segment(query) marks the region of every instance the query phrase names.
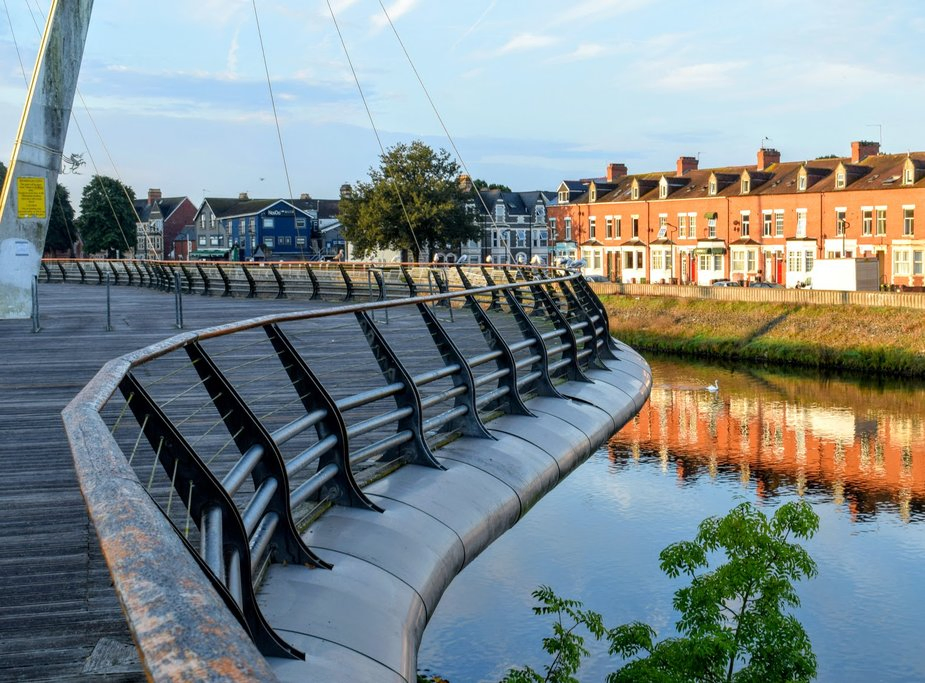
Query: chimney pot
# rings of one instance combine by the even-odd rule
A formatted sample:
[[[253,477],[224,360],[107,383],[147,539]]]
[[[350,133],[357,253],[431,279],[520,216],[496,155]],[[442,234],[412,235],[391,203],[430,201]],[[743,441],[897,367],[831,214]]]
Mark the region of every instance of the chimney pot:
[[[611,163],[607,165],[606,174],[606,178],[607,182],[612,182],[627,175],[627,168],[625,164],[621,163]]]
[[[851,159],[852,163],[858,163],[870,156],[874,156],[880,154],[880,146],[879,142],[869,141],[853,141],[851,144]]]
[[[757,156],[757,170],[762,171],[772,165],[780,162],[781,154],[777,149],[763,147],[759,149]]]
[[[698,170],[699,163],[696,157],[682,156],[677,159],[677,165],[676,176],[680,177],[684,175],[689,171]]]

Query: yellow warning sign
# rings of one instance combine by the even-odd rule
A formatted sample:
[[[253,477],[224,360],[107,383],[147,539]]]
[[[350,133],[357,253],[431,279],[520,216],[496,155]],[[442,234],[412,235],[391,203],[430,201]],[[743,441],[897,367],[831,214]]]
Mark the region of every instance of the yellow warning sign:
[[[46,218],[46,206],[45,177],[17,177],[18,218]]]

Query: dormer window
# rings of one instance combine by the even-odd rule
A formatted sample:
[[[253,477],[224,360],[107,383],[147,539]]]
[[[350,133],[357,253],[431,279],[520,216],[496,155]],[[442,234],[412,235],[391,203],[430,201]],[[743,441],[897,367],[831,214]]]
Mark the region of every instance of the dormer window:
[[[717,194],[717,180],[712,176],[709,182],[708,193],[711,197]]]
[[[569,199],[569,192],[566,190],[561,190],[558,194],[558,203],[563,204],[568,203]]]
[[[659,199],[666,199],[668,195],[668,183],[665,177],[661,177],[659,184]]]
[[[913,185],[916,180],[915,167],[911,159],[907,158],[904,166],[903,175],[903,185]]]
[[[640,191],[638,181],[634,180],[632,185],[631,192],[631,200],[638,200],[640,195]]]
[[[799,174],[797,181],[797,187],[798,191],[805,191],[807,188],[807,174],[804,168]]]
[[[741,184],[740,193],[743,194],[748,194],[750,191],[750,179],[747,177],[743,177],[741,180]]]
[[[836,175],[835,189],[844,189],[846,185],[846,174],[844,170],[839,170]]]
[[[597,200],[597,191],[596,187],[597,186],[592,183],[589,190],[589,201],[593,202]]]

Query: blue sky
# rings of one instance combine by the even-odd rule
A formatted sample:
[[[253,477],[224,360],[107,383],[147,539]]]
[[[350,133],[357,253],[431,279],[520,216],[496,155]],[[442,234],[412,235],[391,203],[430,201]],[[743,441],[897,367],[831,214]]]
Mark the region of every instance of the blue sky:
[[[918,0],[796,0],[672,2],[665,0],[469,0],[382,0],[472,175],[522,190],[555,189],[561,179],[602,175],[607,162],[624,162],[632,173],[672,169],[680,155],[699,156],[702,167],[752,163],[762,142],[780,150],[784,160],[801,160],[827,154],[848,155],[851,140],[881,138],[884,152],[924,150],[925,4]],[[234,196],[243,190],[260,197],[288,195],[251,0],[160,0],[154,4],[127,0],[96,0],[80,81],[80,92],[93,117],[92,123],[78,98],[75,109],[86,143],[71,123],[65,153],[84,153],[88,162],[81,175],[61,176],[76,203],[95,163],[98,172],[119,177],[141,195],[156,186],[167,195]],[[380,152],[324,0],[256,0],[293,192],[334,198],[341,183],[365,178]],[[452,149],[376,0],[330,0],[384,144],[421,139],[435,147]],[[0,16],[0,153],[8,161],[25,91],[10,22],[27,70],[31,70],[38,39],[27,6],[47,11],[48,0],[6,0],[11,22]]]

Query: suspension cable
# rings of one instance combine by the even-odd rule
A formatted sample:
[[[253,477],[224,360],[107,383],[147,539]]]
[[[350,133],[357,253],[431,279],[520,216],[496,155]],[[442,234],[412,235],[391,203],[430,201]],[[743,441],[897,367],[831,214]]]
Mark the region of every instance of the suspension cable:
[[[338,23],[333,9],[330,0],[325,0],[340,41],[363,103],[383,158],[385,160],[386,152],[367,101],[351,58],[344,38]],[[403,214],[408,225],[420,258],[421,248],[399,186],[398,178],[394,177],[393,183]]]
[[[299,244],[299,230],[297,226],[295,212],[296,208],[284,146],[282,137],[280,124],[268,67],[268,63],[262,35],[257,7],[256,0],[252,0],[256,26],[267,82],[279,145],[290,201],[293,207],[293,223],[296,235],[296,242],[298,246],[302,260],[305,260],[304,245]]]
[[[468,176],[472,180],[472,176],[466,163],[435,104],[419,72],[394,24],[388,11],[381,0],[378,0],[381,9],[400,46],[432,109],[459,161]],[[493,214],[489,209],[479,189],[473,183],[472,189],[485,211],[486,215],[491,223],[493,230],[498,230],[498,225]],[[508,258],[513,262],[513,257],[508,240],[502,234],[502,238]]]

